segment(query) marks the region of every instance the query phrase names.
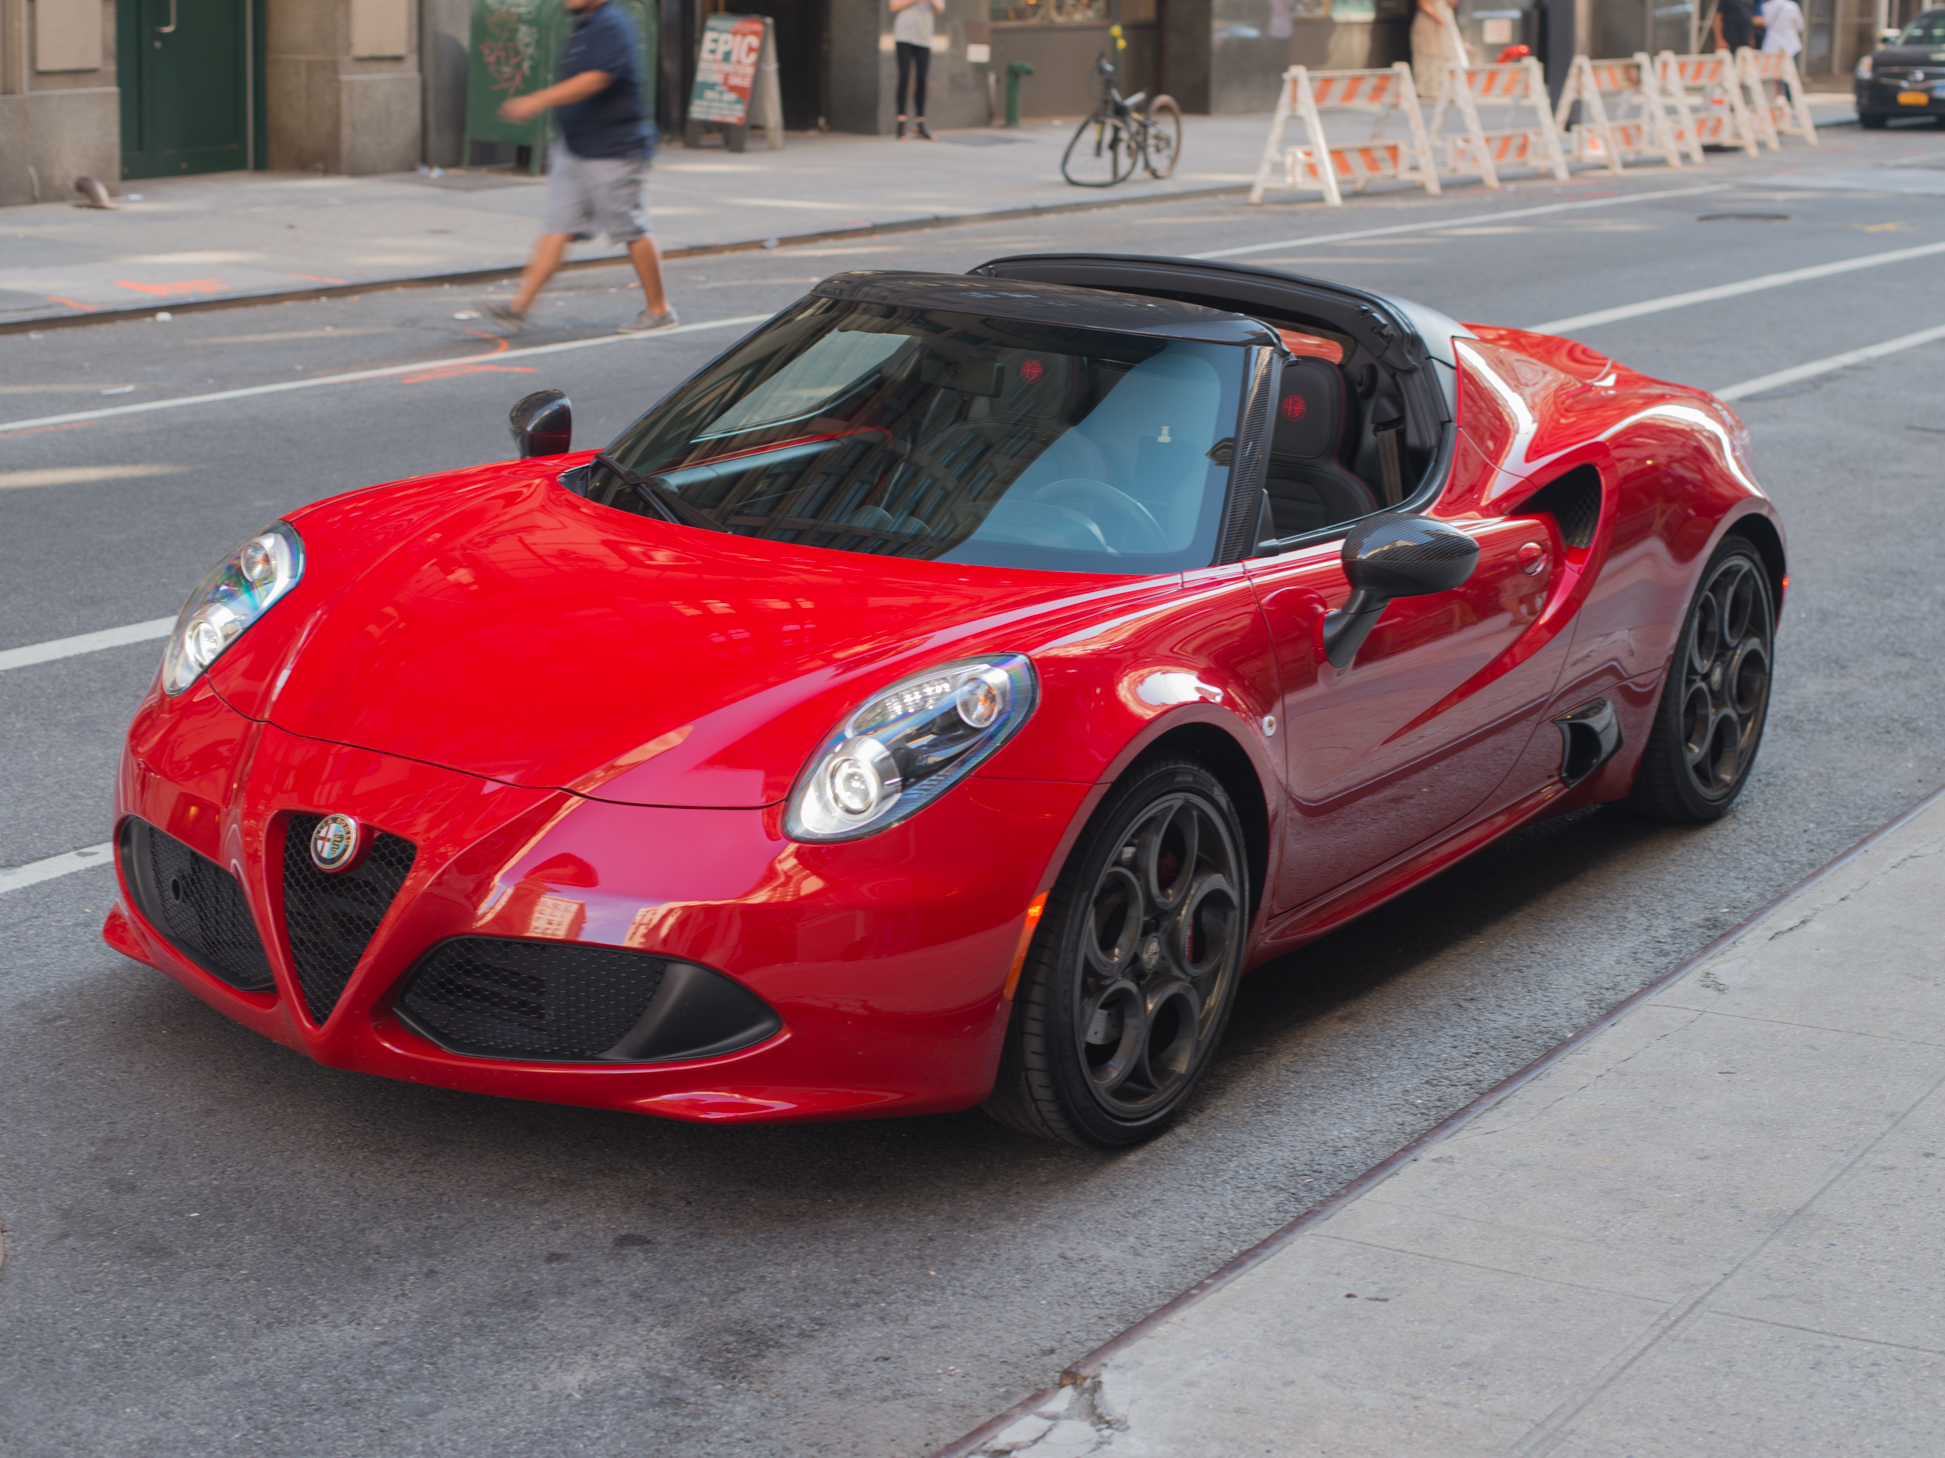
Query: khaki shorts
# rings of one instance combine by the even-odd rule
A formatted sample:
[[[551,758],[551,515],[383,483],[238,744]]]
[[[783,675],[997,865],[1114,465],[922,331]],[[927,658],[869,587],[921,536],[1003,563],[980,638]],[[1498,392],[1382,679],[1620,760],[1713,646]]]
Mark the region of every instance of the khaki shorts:
[[[625,246],[651,234],[643,182],[648,164],[644,157],[586,158],[573,153],[563,141],[555,140],[549,150],[549,183],[542,232],[591,238],[596,231],[605,232],[613,242]]]

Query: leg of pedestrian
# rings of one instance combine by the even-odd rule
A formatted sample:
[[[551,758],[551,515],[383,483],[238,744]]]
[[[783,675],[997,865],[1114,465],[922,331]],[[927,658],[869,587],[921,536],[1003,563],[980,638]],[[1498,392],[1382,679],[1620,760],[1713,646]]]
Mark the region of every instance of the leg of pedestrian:
[[[619,332],[628,333],[647,332],[672,326],[679,320],[667,297],[664,286],[660,251],[652,236],[642,236],[629,244],[629,254],[644,292],[645,308],[635,319],[619,327]]]

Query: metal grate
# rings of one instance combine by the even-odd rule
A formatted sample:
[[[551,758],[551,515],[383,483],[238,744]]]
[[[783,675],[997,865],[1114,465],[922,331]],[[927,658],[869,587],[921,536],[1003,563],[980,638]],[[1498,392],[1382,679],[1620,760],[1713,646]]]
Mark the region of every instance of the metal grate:
[[[309,857],[309,841],[322,816],[305,813],[289,817],[284,848],[283,891],[285,928],[306,1009],[315,1023],[322,1024],[329,1016],[380,923],[410,871],[416,854],[416,846],[400,837],[380,831],[362,862],[352,870],[328,873],[318,870]]]
[[[125,824],[121,840],[124,869],[142,912],[183,955],[216,978],[240,990],[261,991],[273,988],[274,979],[243,889],[227,870],[166,833],[142,821],[133,818]]]
[[[664,979],[669,963],[659,957],[620,948],[467,936],[443,942],[419,962],[398,1002],[399,1010],[437,1042],[455,1051],[489,1056],[588,1061],[610,1052],[641,1022]]]
[[[1602,488],[1598,472],[1591,467],[1581,467],[1569,472],[1546,486],[1522,503],[1515,515],[1549,514],[1555,517],[1566,545],[1581,550],[1591,545],[1598,525],[1602,501]]]

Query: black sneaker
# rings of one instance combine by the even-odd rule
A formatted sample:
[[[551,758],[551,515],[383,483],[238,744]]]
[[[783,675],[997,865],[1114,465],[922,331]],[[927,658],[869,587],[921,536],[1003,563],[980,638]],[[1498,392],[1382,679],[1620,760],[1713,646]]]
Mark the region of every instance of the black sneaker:
[[[526,327],[526,315],[513,309],[508,301],[493,299],[482,299],[477,302],[477,306],[482,313],[503,326],[511,333],[518,333]]]

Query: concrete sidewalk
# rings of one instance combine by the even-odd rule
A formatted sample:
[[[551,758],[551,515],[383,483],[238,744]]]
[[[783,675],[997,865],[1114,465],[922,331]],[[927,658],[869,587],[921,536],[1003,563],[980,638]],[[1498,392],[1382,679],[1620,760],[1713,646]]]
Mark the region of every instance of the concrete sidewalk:
[[[517,269],[531,248],[543,210],[546,181],[502,171],[360,177],[236,173],[126,183],[118,211],[80,209],[65,201],[0,210],[0,324],[227,296]],[[650,174],[651,211],[662,247],[673,252],[1053,207],[1099,206],[1246,186],[1252,179],[1269,118],[1249,115],[1187,118],[1182,163],[1166,182],[1140,177],[1110,189],[1084,189],[1065,184],[1058,170],[1074,121],[945,133],[932,143],[831,133],[790,134],[782,151],[663,148]],[[577,258],[621,256],[603,239],[575,249]]]
[[[517,271],[531,247],[543,209],[545,181],[502,171],[360,177],[243,173],[129,182],[115,211],[82,210],[66,200],[0,210],[0,331],[77,321],[91,315],[445,278],[475,286]],[[651,206],[661,245],[673,255],[1063,208],[1105,206],[1244,189],[1252,181],[1268,127],[1268,114],[1187,117],[1181,167],[1166,182],[1140,177],[1106,190],[1066,185],[1058,169],[1074,120],[944,133],[933,144],[833,133],[790,134],[783,151],[664,148],[650,176]],[[1848,97],[1812,97],[1820,126],[1855,119]],[[1272,204],[1321,215],[1316,195],[1277,192]],[[580,260],[620,257],[604,240],[574,250]],[[1453,188],[1484,194],[1477,184],[1461,180]]]
[[[1235,1458],[1239,1455],[1450,1455],[1940,1454],[1945,1448],[1945,796],[1935,797],[1622,1009],[1191,1293],[1069,1370],[1069,1382],[946,1452],[1023,1453],[1035,1458]]]

